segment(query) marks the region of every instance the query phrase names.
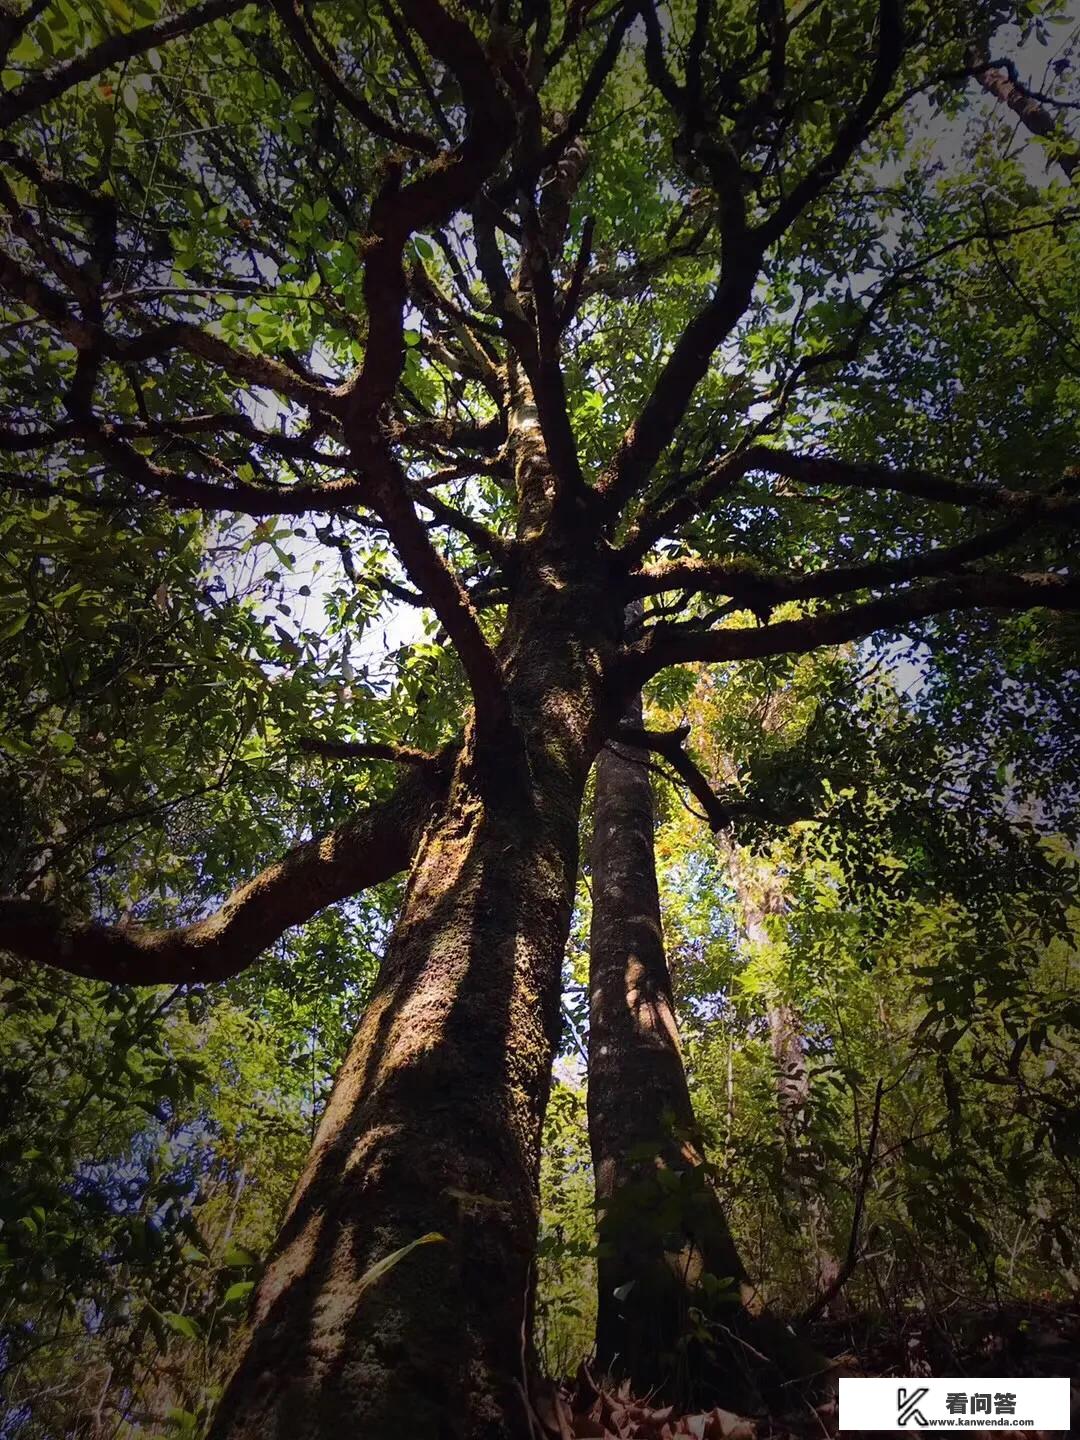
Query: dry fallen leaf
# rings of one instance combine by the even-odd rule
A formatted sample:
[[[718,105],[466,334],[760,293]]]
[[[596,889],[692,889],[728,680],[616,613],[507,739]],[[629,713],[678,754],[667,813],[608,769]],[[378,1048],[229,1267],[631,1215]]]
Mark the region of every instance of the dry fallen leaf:
[[[614,1394],[598,1385],[586,1374],[589,1386],[596,1393],[594,1402],[584,1401],[588,1408],[571,1411],[567,1401],[570,1392],[564,1392],[559,1413],[569,1427],[573,1440],[756,1440],[758,1432],[755,1421],[718,1407],[706,1413],[676,1416],[672,1405],[652,1406],[632,1396],[625,1381]],[[583,1403],[579,1377],[578,1406]],[[549,1433],[556,1433],[550,1419],[547,1423]]]
[[[709,1427],[707,1431],[708,1440],[753,1440],[756,1435],[756,1425],[745,1418],[717,1407],[709,1415]]]

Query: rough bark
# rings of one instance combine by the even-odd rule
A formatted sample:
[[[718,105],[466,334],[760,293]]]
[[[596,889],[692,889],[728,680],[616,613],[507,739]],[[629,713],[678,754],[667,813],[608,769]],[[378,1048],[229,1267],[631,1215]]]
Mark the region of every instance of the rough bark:
[[[597,1355],[600,1365],[630,1379],[641,1392],[660,1384],[672,1393],[695,1388],[686,1341],[690,1306],[709,1307],[701,1280],[705,1272],[728,1283],[731,1297],[724,1309],[730,1323],[750,1287],[717,1195],[705,1170],[681,1051],[663,939],[654,855],[654,806],[645,753],[611,745],[601,753],[596,766],[596,816],[591,848],[593,904],[590,950],[589,1126],[602,1245],[598,1269]],[[641,726],[640,698],[627,720]]]
[[[557,583],[562,560],[549,552],[512,612],[502,656],[516,721],[499,750],[480,750],[470,732],[452,778],[448,802],[424,835],[380,980],[338,1080],[257,1295],[245,1345],[212,1427],[210,1440],[313,1440],[350,1431],[371,1440],[521,1437],[530,1434],[524,1399],[531,1262],[535,1240],[540,1130],[559,1031],[561,966],[576,880],[580,799],[597,740],[599,649],[615,640],[618,615],[594,643],[582,643],[582,613],[602,618],[606,606],[599,566],[595,585]],[[378,1261],[433,1230],[446,1239],[414,1250],[365,1287],[364,1276]]]
[[[382,978],[336,1086],[258,1296],[251,1342],[219,1410],[213,1437],[322,1437],[354,1427],[369,1437],[509,1434],[522,1403],[512,1379],[523,1380],[522,1328],[535,1223],[535,1164],[552,1051],[557,1038],[558,961],[568,920],[574,837],[530,805],[521,785],[509,785],[501,803],[485,802],[463,780],[448,813],[426,836]],[[365,1291],[361,1279],[378,1260],[434,1229],[448,1241],[412,1253]]]

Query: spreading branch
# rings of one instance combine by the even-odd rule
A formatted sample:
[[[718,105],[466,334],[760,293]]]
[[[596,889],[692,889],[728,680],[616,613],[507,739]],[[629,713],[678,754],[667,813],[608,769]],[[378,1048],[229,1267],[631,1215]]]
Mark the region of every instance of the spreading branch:
[[[466,138],[452,150],[441,153],[403,185],[401,165],[393,159],[384,166],[384,180],[373,202],[363,284],[368,323],[364,361],[346,391],[346,412],[350,435],[369,425],[396,389],[404,364],[403,314],[409,290],[403,256],[405,246],[416,229],[440,227],[460,208],[471,202],[499,163],[513,139],[517,121],[471,28],[432,0],[405,0],[404,13],[431,52],[447,65],[460,84],[469,111]]]
[[[434,767],[440,763],[440,755],[396,743],[348,741],[314,736],[304,736],[297,741],[300,751],[332,759],[347,760],[384,760],[409,766]]]
[[[78,84],[93,79],[107,69],[164,46],[174,39],[191,35],[203,27],[246,8],[252,0],[203,0],[203,2],[167,19],[126,32],[113,34],[73,59],[59,64],[35,75],[0,97],[0,130],[7,129],[18,120],[50,103]]]
[[[621,745],[658,754],[667,762],[701,806],[711,828],[716,831],[730,827],[732,817],[729,811],[684,747],[689,733],[689,726],[661,732],[652,731],[623,724],[616,730],[615,739]]]
[[[712,357],[749,306],[756,268],[745,260],[723,275],[713,295],[684,329],[637,417],[627,431],[599,485],[608,513],[616,517],[645,483],[664,449],[671,441],[694,392],[708,370]]]
[[[331,57],[324,52],[298,0],[274,0],[274,7],[301,54],[305,57],[337,101],[370,132],[396,145],[403,146],[431,158],[438,153],[438,145],[424,134],[396,126],[380,115],[347,81]]]
[[[631,578],[631,592],[637,596],[675,591],[731,597],[753,610],[768,609],[789,601],[832,598],[859,590],[881,589],[900,582],[951,574],[972,561],[998,553],[1026,533],[1032,522],[1026,516],[991,529],[959,543],[895,559],[797,574],[764,571],[749,562],[734,564],[696,559],[674,560],[647,567]]]
[[[48,964],[85,978],[126,985],[197,984],[224,980],[243,971],[290,928],[303,923],[327,906],[391,878],[409,864],[421,832],[440,799],[446,781],[445,772],[435,765],[409,769],[388,799],[375,803],[328,834],[303,842],[234,891],[213,914],[185,926],[167,930],[70,918],[54,905],[19,898],[0,899],[0,948],[21,959]]]
[[[1076,498],[1066,493],[1049,494],[991,486],[945,476],[917,467],[896,467],[879,463],[847,461],[834,456],[801,454],[780,448],[752,444],[738,455],[738,467],[742,473],[758,470],[782,476],[806,485],[892,491],[933,502],[1016,514],[1035,513],[1048,517],[1063,510],[1075,512]]]
[[[666,731],[653,731],[623,723],[616,730],[613,739],[621,747],[652,752],[663,758],[701,806],[705,817],[714,832],[729,829],[734,821],[752,816],[787,823],[798,818],[809,818],[809,812],[781,813],[757,802],[748,800],[725,801],[713,788],[704,774],[685,747],[689,732],[689,725]]]
[[[149,459],[89,415],[75,422],[76,435],[89,453],[99,456],[115,473],[178,509],[234,512],[261,519],[272,516],[293,516],[322,511],[332,512],[367,503],[368,491],[363,482],[351,476],[320,482],[300,482],[280,486],[243,480],[230,474],[219,480],[165,466]],[[3,478],[8,488],[23,488],[10,473]]]
[[[878,40],[874,63],[866,89],[841,126],[830,149],[793,187],[768,219],[755,229],[756,239],[763,248],[776,243],[797,219],[839,176],[869,133],[875,118],[888,96],[904,55],[903,5],[900,0],[880,0],[878,7]]]
[[[362,452],[356,456],[358,465],[370,477],[370,505],[385,524],[407,576],[430,605],[453,644],[471,686],[478,732],[483,740],[501,732],[509,716],[505,682],[500,663],[484,635],[478,616],[464,585],[433,544],[414,507],[411,489],[403,472],[386,447],[378,442],[364,443]],[[434,498],[424,495],[424,504]]]
[[[660,670],[671,665],[700,662],[729,662],[789,653],[804,653],[820,647],[849,643],[880,632],[895,632],[922,619],[957,610],[978,608],[1017,609],[1044,608],[1068,611],[1080,610],[1080,580],[1054,573],[1008,574],[980,572],[913,587],[847,608],[754,627],[707,630],[688,623],[657,625],[624,652],[624,684],[635,689]]]

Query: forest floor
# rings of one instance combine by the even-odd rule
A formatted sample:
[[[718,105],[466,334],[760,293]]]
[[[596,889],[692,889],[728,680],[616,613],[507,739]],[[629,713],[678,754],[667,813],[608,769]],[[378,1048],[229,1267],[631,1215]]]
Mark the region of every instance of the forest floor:
[[[1073,1433],[1080,1436],[1080,1305],[1037,1302],[975,1305],[961,1299],[939,1311],[905,1311],[890,1315],[862,1314],[815,1324],[805,1337],[827,1360],[821,1376],[789,1387],[783,1399],[754,1414],[738,1414],[721,1408],[681,1415],[673,1406],[661,1406],[647,1396],[633,1396],[627,1387],[609,1387],[583,1367],[574,1383],[552,1391],[537,1418],[539,1430],[560,1440],[681,1440],[807,1440],[841,1434],[848,1440],[881,1432],[838,1431],[837,1380],[843,1376],[947,1376],[980,1377],[1071,1376]],[[971,1437],[1059,1437],[1063,1432],[986,1429],[962,1431]],[[956,1431],[920,1428],[920,1434],[945,1436]]]

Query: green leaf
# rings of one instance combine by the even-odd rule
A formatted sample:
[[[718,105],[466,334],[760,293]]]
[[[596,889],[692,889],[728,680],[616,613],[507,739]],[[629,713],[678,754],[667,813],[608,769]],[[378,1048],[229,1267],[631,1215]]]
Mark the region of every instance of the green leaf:
[[[161,1316],[167,1326],[175,1333],[186,1339],[195,1341],[202,1338],[202,1332],[198,1323],[191,1316],[171,1311],[164,1311]]]
[[[250,1250],[233,1242],[226,1247],[222,1261],[223,1265],[229,1268],[246,1268],[258,1263],[258,1257]]]

